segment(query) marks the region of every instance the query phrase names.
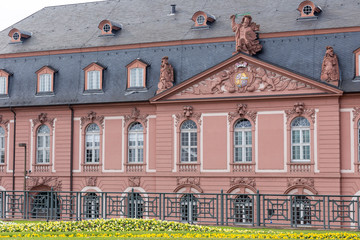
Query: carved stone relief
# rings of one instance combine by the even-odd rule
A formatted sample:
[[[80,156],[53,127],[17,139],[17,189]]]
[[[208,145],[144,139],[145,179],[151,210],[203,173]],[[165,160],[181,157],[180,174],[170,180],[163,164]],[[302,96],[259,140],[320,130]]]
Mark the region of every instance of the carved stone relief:
[[[51,127],[52,129],[54,126],[54,120],[56,119],[52,118],[48,118],[47,115],[47,113],[40,113],[37,118],[32,120],[32,127],[33,129],[36,125],[41,124],[48,123]]]
[[[311,119],[312,123],[315,123],[315,109],[309,109],[305,108],[305,104],[302,102],[297,102],[296,104],[295,102],[293,109],[289,110],[285,110],[285,113],[287,118],[287,122],[294,116],[300,116],[305,115],[309,117]]]
[[[351,120],[355,121],[355,119],[359,116],[360,112],[360,107],[354,107],[352,111],[353,113],[353,119]]]
[[[91,176],[93,177],[88,177],[86,180],[86,186],[91,186],[93,187],[97,185],[97,177]]]
[[[104,125],[104,116],[97,116],[96,112],[90,111],[87,116],[83,117],[81,117],[80,122],[81,128],[82,128],[90,123],[98,122],[103,129]]]
[[[249,117],[255,124],[256,120],[257,112],[255,111],[251,111],[247,110],[247,104],[237,104],[237,107],[236,112],[232,112],[228,113],[228,120],[230,124],[233,120],[235,118],[238,116],[241,118]]]
[[[177,183],[178,187],[180,185],[188,184],[193,185],[200,187],[200,178],[198,177],[177,177]]]
[[[172,65],[168,63],[168,57],[166,56],[162,58],[162,60],[160,72],[160,78],[159,80],[157,94],[158,94],[172,87],[173,86],[174,78],[174,74]]]
[[[339,80],[340,80],[340,76],[338,60],[337,56],[334,52],[333,48],[331,46],[327,46],[326,48],[326,52],[323,60],[321,72],[321,80],[327,82],[336,86],[338,86]]]
[[[242,19],[241,23],[237,24],[235,21],[236,16],[232,15],[230,18],[232,23],[232,29],[234,33],[235,31],[236,51],[233,53],[242,52],[246,53],[250,55],[254,55],[262,49],[262,47],[257,39],[257,36],[256,31],[259,31],[260,27],[260,26],[253,22],[252,21],[252,17],[249,15],[245,15]]]
[[[311,188],[314,188],[314,179],[312,178],[289,178],[288,177],[287,182],[288,187],[299,186],[299,185],[303,186],[307,186]]]
[[[142,177],[129,177],[128,179],[128,183],[130,187],[138,187],[140,186],[141,178]]]
[[[4,120],[2,115],[0,115],[0,124],[4,126],[6,132],[7,130],[8,132],[8,126],[9,120]]]
[[[192,118],[196,119],[197,122],[200,126],[201,124],[201,113],[194,113],[193,111],[193,107],[191,106],[184,106],[183,109],[183,113],[179,113],[175,115],[175,125],[178,126],[179,122],[184,119],[188,119]]]
[[[125,124],[129,122],[136,121],[141,121],[145,126],[146,128],[147,124],[147,120],[148,114],[141,115],[139,110],[135,107],[134,107],[131,112],[130,115],[126,115],[124,116],[124,120]]]
[[[305,83],[298,81],[271,71],[264,68],[243,62],[239,62],[212,76],[188,88],[181,91],[181,95],[205,95],[211,94],[216,95],[228,93],[246,93],[255,92],[253,93],[279,92],[287,90],[290,91],[302,89],[313,89],[314,87]]]
[[[253,178],[241,177],[239,178],[231,178],[230,181],[230,186],[241,185],[247,185],[253,187],[257,186],[256,185],[255,179]]]
[[[42,186],[47,186],[53,188],[54,191],[61,191],[62,187],[62,181],[57,178],[59,177],[32,177],[32,176],[28,179],[27,180],[27,190],[30,190],[35,187]]]

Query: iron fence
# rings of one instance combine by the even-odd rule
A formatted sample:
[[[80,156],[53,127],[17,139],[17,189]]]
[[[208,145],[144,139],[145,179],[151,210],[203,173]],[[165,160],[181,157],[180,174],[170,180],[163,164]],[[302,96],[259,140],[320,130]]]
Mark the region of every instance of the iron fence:
[[[230,194],[221,192],[217,194],[197,193],[171,193],[129,192],[100,192],[30,191],[0,191],[0,218],[5,219],[77,220],[103,218],[145,218],[185,222],[193,224],[224,225],[260,226],[269,227],[273,226],[302,227],[320,227],[325,229],[334,228],[353,228],[360,229],[360,215],[359,196],[304,195],[246,194]]]

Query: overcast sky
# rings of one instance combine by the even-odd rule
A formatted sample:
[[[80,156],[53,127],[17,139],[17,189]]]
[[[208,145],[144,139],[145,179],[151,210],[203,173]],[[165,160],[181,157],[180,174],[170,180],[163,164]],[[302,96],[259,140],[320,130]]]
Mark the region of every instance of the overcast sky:
[[[63,5],[75,3],[92,2],[100,0],[1,0],[0,28],[0,32],[1,31],[10,26],[32,14],[41,9],[48,6]]]

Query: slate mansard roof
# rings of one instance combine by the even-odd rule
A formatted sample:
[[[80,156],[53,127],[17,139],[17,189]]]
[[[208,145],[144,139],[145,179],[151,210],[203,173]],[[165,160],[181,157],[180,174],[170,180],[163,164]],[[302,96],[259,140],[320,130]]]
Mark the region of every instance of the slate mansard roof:
[[[179,0],[172,1],[164,0],[114,0],[59,6],[45,8],[0,32],[0,69],[5,69],[14,74],[10,79],[9,98],[0,99],[0,107],[15,106],[93,103],[146,101],[156,94],[161,60],[162,56],[169,56],[169,61],[175,69],[175,85],[231,57],[235,47],[234,34],[231,29],[230,15],[235,14],[250,13],[255,23],[260,24],[260,34],[295,31],[353,27],[360,27],[360,19],[356,10],[360,7],[358,0],[339,1],[333,0],[314,0],[314,4],[321,7],[322,11],[317,20],[300,22],[296,20],[301,14],[296,10],[301,1],[274,0],[270,1],[258,0],[213,0],[201,1]],[[264,60],[314,79],[320,80],[321,65],[326,46],[333,46],[338,57],[341,70],[341,81],[340,88],[345,91],[360,91],[360,83],[352,82],[355,72],[353,51],[359,47],[360,32],[346,32],[329,34],[268,38],[259,39],[264,49],[254,57]],[[138,58],[150,65],[147,70],[147,92],[127,92],[127,78],[126,65]],[[94,61],[105,66],[103,93],[97,94],[84,94],[84,73],[82,69]],[[59,71],[55,75],[55,96],[36,96],[36,71],[44,66],[49,66]],[[190,19],[196,11],[202,11],[215,16],[216,20],[208,29],[197,30],[192,28],[194,22]],[[100,33],[98,26],[102,20],[109,20],[122,25],[122,29],[110,37],[99,37]],[[33,33],[31,37],[20,44],[10,44],[9,31],[14,28]],[[65,49],[84,49],[74,53],[42,54],[38,55],[15,57],[7,54],[40,52]],[[212,43],[184,44],[183,40],[209,39],[221,37],[232,39]],[[132,48],[103,51],[98,51],[95,47],[128,45],[135,44]],[[164,46],[144,47],[140,44],[158,42]],[[171,16],[171,4],[176,4],[176,13]],[[173,44],[162,44],[169,41],[178,41]],[[94,47],[90,52],[86,50]]]

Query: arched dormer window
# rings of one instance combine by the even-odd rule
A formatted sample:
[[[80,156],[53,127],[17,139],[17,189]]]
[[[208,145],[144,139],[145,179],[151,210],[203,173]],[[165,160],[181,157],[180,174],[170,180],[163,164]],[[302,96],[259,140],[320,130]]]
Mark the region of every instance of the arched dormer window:
[[[310,151],[310,122],[304,117],[296,117],[291,123],[291,160],[294,161],[310,161],[311,152]]]
[[[315,5],[312,1],[306,0],[302,2],[301,2],[298,7],[297,9],[300,13],[300,17],[296,19],[299,21],[308,20],[315,20],[319,17],[318,16],[322,11],[322,9],[318,6]]]
[[[191,120],[187,120],[182,123],[180,130],[180,134],[181,141],[180,139],[181,149],[181,162],[197,162],[197,154],[198,156],[197,149],[197,126],[195,122]]]
[[[42,125],[38,128],[37,135],[37,148],[36,163],[39,164],[46,164],[50,163],[50,130],[48,126],[46,125]]]
[[[210,24],[211,24],[216,21],[216,18],[214,16],[207,13],[203,11],[198,11],[193,15],[192,19],[194,22],[194,26],[191,28],[195,29],[204,28],[209,28]]]
[[[90,123],[86,129],[85,142],[85,163],[99,163],[100,157],[100,129],[98,125],[94,123]]]
[[[98,27],[101,31],[101,35],[99,36],[111,36],[115,35],[116,32],[122,29],[122,25],[108,20],[104,20],[99,23]]]
[[[31,37],[32,33],[26,31],[20,30],[16,28],[12,28],[8,34],[8,35],[11,39],[11,42],[9,43],[21,43],[25,40]]]
[[[249,120],[245,119],[240,119],[235,123],[234,128],[234,161],[235,163],[242,162],[251,162],[252,160],[252,126]]]

